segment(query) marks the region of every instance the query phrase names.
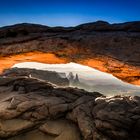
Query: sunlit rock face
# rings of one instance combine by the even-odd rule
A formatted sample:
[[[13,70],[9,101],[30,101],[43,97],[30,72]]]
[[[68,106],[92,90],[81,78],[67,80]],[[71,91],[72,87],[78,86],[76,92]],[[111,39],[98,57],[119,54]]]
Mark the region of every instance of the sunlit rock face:
[[[140,43],[140,22],[134,22],[119,24],[110,24],[106,22],[99,21],[99,22],[92,23],[81,25],[74,27],[65,28],[61,27],[53,27],[53,28],[45,26],[30,24],[22,24],[6,27],[0,29],[0,65],[1,63],[0,71],[2,72],[5,68],[9,68],[15,64],[21,62],[28,62],[33,61],[45,63],[63,63],[74,62],[92,67],[102,71],[110,73],[119,78],[125,81],[133,84],[140,85],[140,51],[139,47]]]

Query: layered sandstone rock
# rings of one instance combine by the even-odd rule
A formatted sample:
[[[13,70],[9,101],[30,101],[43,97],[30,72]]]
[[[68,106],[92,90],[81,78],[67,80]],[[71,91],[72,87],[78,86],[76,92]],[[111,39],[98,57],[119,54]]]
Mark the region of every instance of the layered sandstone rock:
[[[0,65],[1,63],[0,71],[2,72],[5,68],[9,68],[13,65],[17,63],[31,61],[46,63],[62,63],[75,62],[81,64],[87,65],[94,68],[98,69],[102,71],[110,73],[119,78],[127,82],[134,84],[140,85],[140,26],[140,22],[133,22],[118,24],[111,24],[102,21],[98,21],[98,22],[80,25],[79,26],[66,28],[60,27],[52,27],[30,24],[20,24],[7,27],[0,28]]]
[[[119,140],[140,140],[140,97],[134,96],[124,96],[106,97],[99,93],[95,92],[91,93],[86,91],[75,88],[63,88],[53,87],[52,85],[37,79],[21,77],[14,78],[5,78],[0,78],[0,139],[15,140],[56,140]]]

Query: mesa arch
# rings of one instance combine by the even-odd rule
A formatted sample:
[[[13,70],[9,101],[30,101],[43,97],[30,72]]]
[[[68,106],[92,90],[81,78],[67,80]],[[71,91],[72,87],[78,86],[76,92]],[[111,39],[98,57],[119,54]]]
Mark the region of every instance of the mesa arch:
[[[53,64],[57,63],[57,64],[73,62],[89,66],[97,69],[101,71],[113,74],[116,77],[122,80],[133,84],[140,85],[140,51],[139,47],[140,43],[140,30],[136,27],[140,25],[140,23],[138,22],[119,24],[111,24],[104,22],[95,22],[97,23],[86,24],[74,27],[67,28],[59,27],[55,27],[53,28],[46,26],[30,24],[22,24],[6,27],[0,28],[0,73],[5,69],[12,67],[14,64],[24,62],[37,62]]]

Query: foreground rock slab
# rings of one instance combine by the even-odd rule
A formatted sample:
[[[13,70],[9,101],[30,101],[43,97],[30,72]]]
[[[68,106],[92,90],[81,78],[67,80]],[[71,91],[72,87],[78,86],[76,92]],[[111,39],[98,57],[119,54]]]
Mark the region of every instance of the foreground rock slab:
[[[95,92],[90,93],[80,89],[74,88],[60,88],[52,85],[43,81],[36,79],[24,77],[20,77],[14,78],[0,78],[0,139],[5,140],[5,139],[10,140],[63,140],[124,140],[140,140],[140,97],[136,96],[122,96],[106,97],[99,93]]]

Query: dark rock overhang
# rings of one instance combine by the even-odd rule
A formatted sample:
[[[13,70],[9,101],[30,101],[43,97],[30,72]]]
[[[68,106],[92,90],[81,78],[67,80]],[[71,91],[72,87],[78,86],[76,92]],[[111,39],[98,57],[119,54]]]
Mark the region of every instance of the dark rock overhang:
[[[2,72],[5,68],[9,68],[13,65],[17,63],[29,61],[35,61],[45,63],[62,63],[75,62],[81,64],[87,65],[102,71],[110,73],[122,80],[133,84],[140,85],[140,25],[140,21],[115,24],[111,24],[101,21],[96,22],[84,24],[74,27],[51,27],[33,24],[27,24],[27,23],[4,27],[0,28],[0,60],[1,66],[0,71]]]

